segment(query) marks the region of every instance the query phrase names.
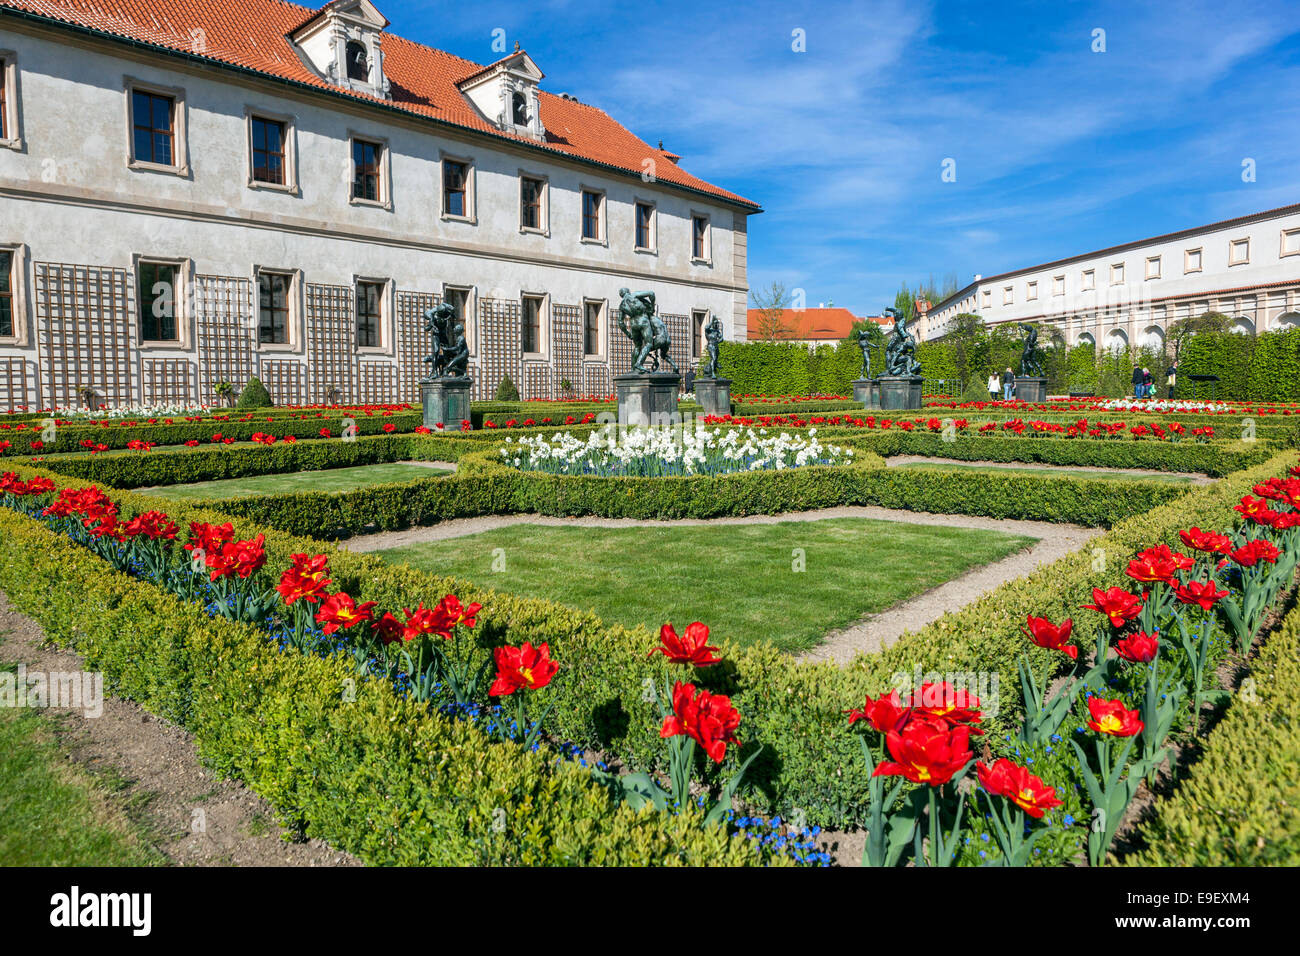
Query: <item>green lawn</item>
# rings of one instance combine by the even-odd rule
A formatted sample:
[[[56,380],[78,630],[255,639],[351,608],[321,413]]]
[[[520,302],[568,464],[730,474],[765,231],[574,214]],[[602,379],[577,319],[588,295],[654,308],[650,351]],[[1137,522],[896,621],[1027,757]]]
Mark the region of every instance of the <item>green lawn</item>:
[[[984,465],[944,462],[929,463],[917,462],[908,462],[893,467],[908,469],[921,468],[999,474],[1032,475],[1040,477],[1062,477],[1119,480],[1133,480],[1177,484],[1188,484],[1195,480],[1194,476],[1174,474],[1135,474],[1104,469],[1038,468],[997,467]]]
[[[140,838],[139,829],[116,804],[108,782],[91,777],[67,759],[57,744],[58,719],[43,711],[7,708],[0,709],[0,866],[138,866],[165,862],[161,855]]]
[[[227,498],[306,491],[343,492],[378,484],[404,482],[450,474],[449,470],[404,463],[380,463],[335,469],[245,477],[142,489],[140,493],[185,499]]]
[[[417,544],[378,552],[382,558],[524,596],[548,599],[595,612],[607,621],[657,629],[669,619],[680,629],[695,619],[709,624],[714,635],[746,643],[766,640],[791,653],[812,648],[829,632],[1032,544],[1034,538],[997,532],[859,519],[837,519],[824,521],[604,529],[519,525],[452,540]],[[793,570],[801,548],[807,570]],[[500,557],[504,557],[506,571],[492,571]]]

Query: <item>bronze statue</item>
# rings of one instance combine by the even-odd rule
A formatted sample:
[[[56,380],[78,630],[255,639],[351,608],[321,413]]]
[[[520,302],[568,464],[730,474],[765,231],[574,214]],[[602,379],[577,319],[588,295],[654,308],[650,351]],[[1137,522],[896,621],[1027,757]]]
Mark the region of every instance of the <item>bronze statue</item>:
[[[858,336],[858,345],[861,350],[863,360],[860,377],[860,380],[870,380],[871,376],[870,353],[874,347],[870,338],[870,330],[865,328],[859,331]]]
[[[893,376],[914,376],[920,374],[920,365],[915,356],[916,340],[907,329],[905,316],[895,308],[887,308],[883,311],[894,320],[892,334],[886,345],[886,374]]]
[[[424,312],[424,331],[431,333],[431,354],[424,357],[423,362],[430,366],[427,380],[445,377],[450,374],[449,366],[455,346],[455,337],[458,333],[463,333],[463,325],[457,324],[455,309],[446,302]]]
[[[1043,377],[1043,369],[1037,353],[1038,332],[1036,327],[1028,324],[1019,324],[1019,328],[1027,333],[1020,362],[1020,377]]]
[[[469,352],[463,324],[457,323],[453,328],[451,345],[445,352],[447,357],[444,374],[448,377],[467,377],[468,373],[467,369],[469,357]]]
[[[716,379],[720,363],[719,356],[719,346],[723,338],[723,331],[719,318],[715,315],[704,329],[708,361],[701,372],[700,378],[711,379]]]
[[[666,325],[655,313],[655,293],[647,291],[632,293],[625,287],[618,290],[621,299],[618,317],[619,328],[632,342],[634,351],[632,369],[643,374],[658,370],[661,357],[675,372],[679,371],[669,356],[670,338]],[[653,359],[652,369],[647,370],[643,364],[648,357]]]

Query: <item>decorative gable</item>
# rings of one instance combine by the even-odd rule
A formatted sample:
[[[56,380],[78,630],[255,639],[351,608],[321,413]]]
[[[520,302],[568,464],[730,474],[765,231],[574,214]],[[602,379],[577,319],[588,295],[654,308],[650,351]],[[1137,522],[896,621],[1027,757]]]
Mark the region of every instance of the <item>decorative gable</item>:
[[[540,118],[539,99],[539,83],[544,75],[529,55],[516,47],[515,51],[498,61],[458,81],[458,88],[485,119],[504,131],[511,132],[541,140],[545,138],[546,132]]]
[[[390,84],[383,67],[382,33],[390,23],[369,0],[331,0],[309,20],[290,33],[289,37],[299,55],[310,68],[332,85],[370,94],[386,99],[390,97]]]

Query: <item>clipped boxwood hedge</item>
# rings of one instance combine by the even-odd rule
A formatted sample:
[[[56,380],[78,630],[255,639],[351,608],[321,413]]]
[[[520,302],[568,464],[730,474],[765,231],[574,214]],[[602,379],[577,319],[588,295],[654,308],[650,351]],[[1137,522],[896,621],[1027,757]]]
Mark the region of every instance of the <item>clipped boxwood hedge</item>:
[[[192,730],[202,758],[221,773],[236,777],[271,802],[285,821],[373,865],[747,865],[759,862],[753,843],[699,827],[698,816],[635,812],[619,804],[578,765],[507,742],[494,742],[468,722],[446,719],[395,694],[387,681],[358,681],[349,661],[276,651],[264,634],[249,626],[210,618],[196,607],[112,569],[107,563],[31,518],[0,508],[0,585],[16,607],[35,618],[55,642],[83,654],[86,667],[103,671],[108,689]]]

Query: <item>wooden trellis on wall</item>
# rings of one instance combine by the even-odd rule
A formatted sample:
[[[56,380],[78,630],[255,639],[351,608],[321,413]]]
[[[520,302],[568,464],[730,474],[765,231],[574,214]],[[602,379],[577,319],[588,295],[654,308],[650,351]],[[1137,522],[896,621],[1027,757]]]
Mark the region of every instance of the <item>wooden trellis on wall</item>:
[[[299,361],[290,359],[263,359],[260,365],[261,371],[261,379],[275,405],[290,405],[303,404],[305,400],[305,377],[303,365]]]
[[[442,297],[435,293],[397,291],[396,296],[397,321],[396,326],[396,351],[398,364],[397,393],[393,400],[418,404],[420,400],[419,381],[429,373],[429,367],[422,360],[430,353],[432,335],[424,330],[424,313],[440,305]]]
[[[214,389],[218,382],[229,382],[238,393],[253,375],[255,343],[255,318],[252,281],[247,278],[200,275],[195,278],[195,301],[198,344],[198,402],[213,405],[221,400]]]
[[[147,358],[142,361],[143,402],[147,404],[188,404],[194,401],[196,374],[190,361],[184,358]]]
[[[560,399],[561,381],[567,379],[576,392],[583,389],[582,370],[583,328],[581,307],[576,305],[553,305],[551,310],[552,332],[552,353],[555,369],[554,378],[556,393],[547,397]]]
[[[37,409],[41,405],[38,373],[36,364],[21,357],[8,357],[0,360],[0,410],[7,412],[17,412]]]
[[[398,375],[396,366],[386,361],[363,361],[358,363],[358,402],[365,404],[386,404],[394,402],[398,387]]]
[[[521,303],[515,300],[483,299],[480,303],[480,325],[483,335],[479,344],[480,364],[471,394],[472,400],[488,400],[494,397],[498,386],[507,374],[517,386],[521,381]]]
[[[350,287],[312,283],[306,286],[307,320],[307,359],[309,386],[309,403],[323,403],[331,400],[331,390],[338,390],[334,397],[343,402],[356,402],[356,376],[355,323],[353,316],[353,291]]]
[[[130,404],[137,393],[133,381],[136,332],[132,285],[127,269],[39,262],[34,264],[38,350],[43,358],[46,407],[75,407],[81,404],[77,386],[93,387],[98,401],[112,406]]]

